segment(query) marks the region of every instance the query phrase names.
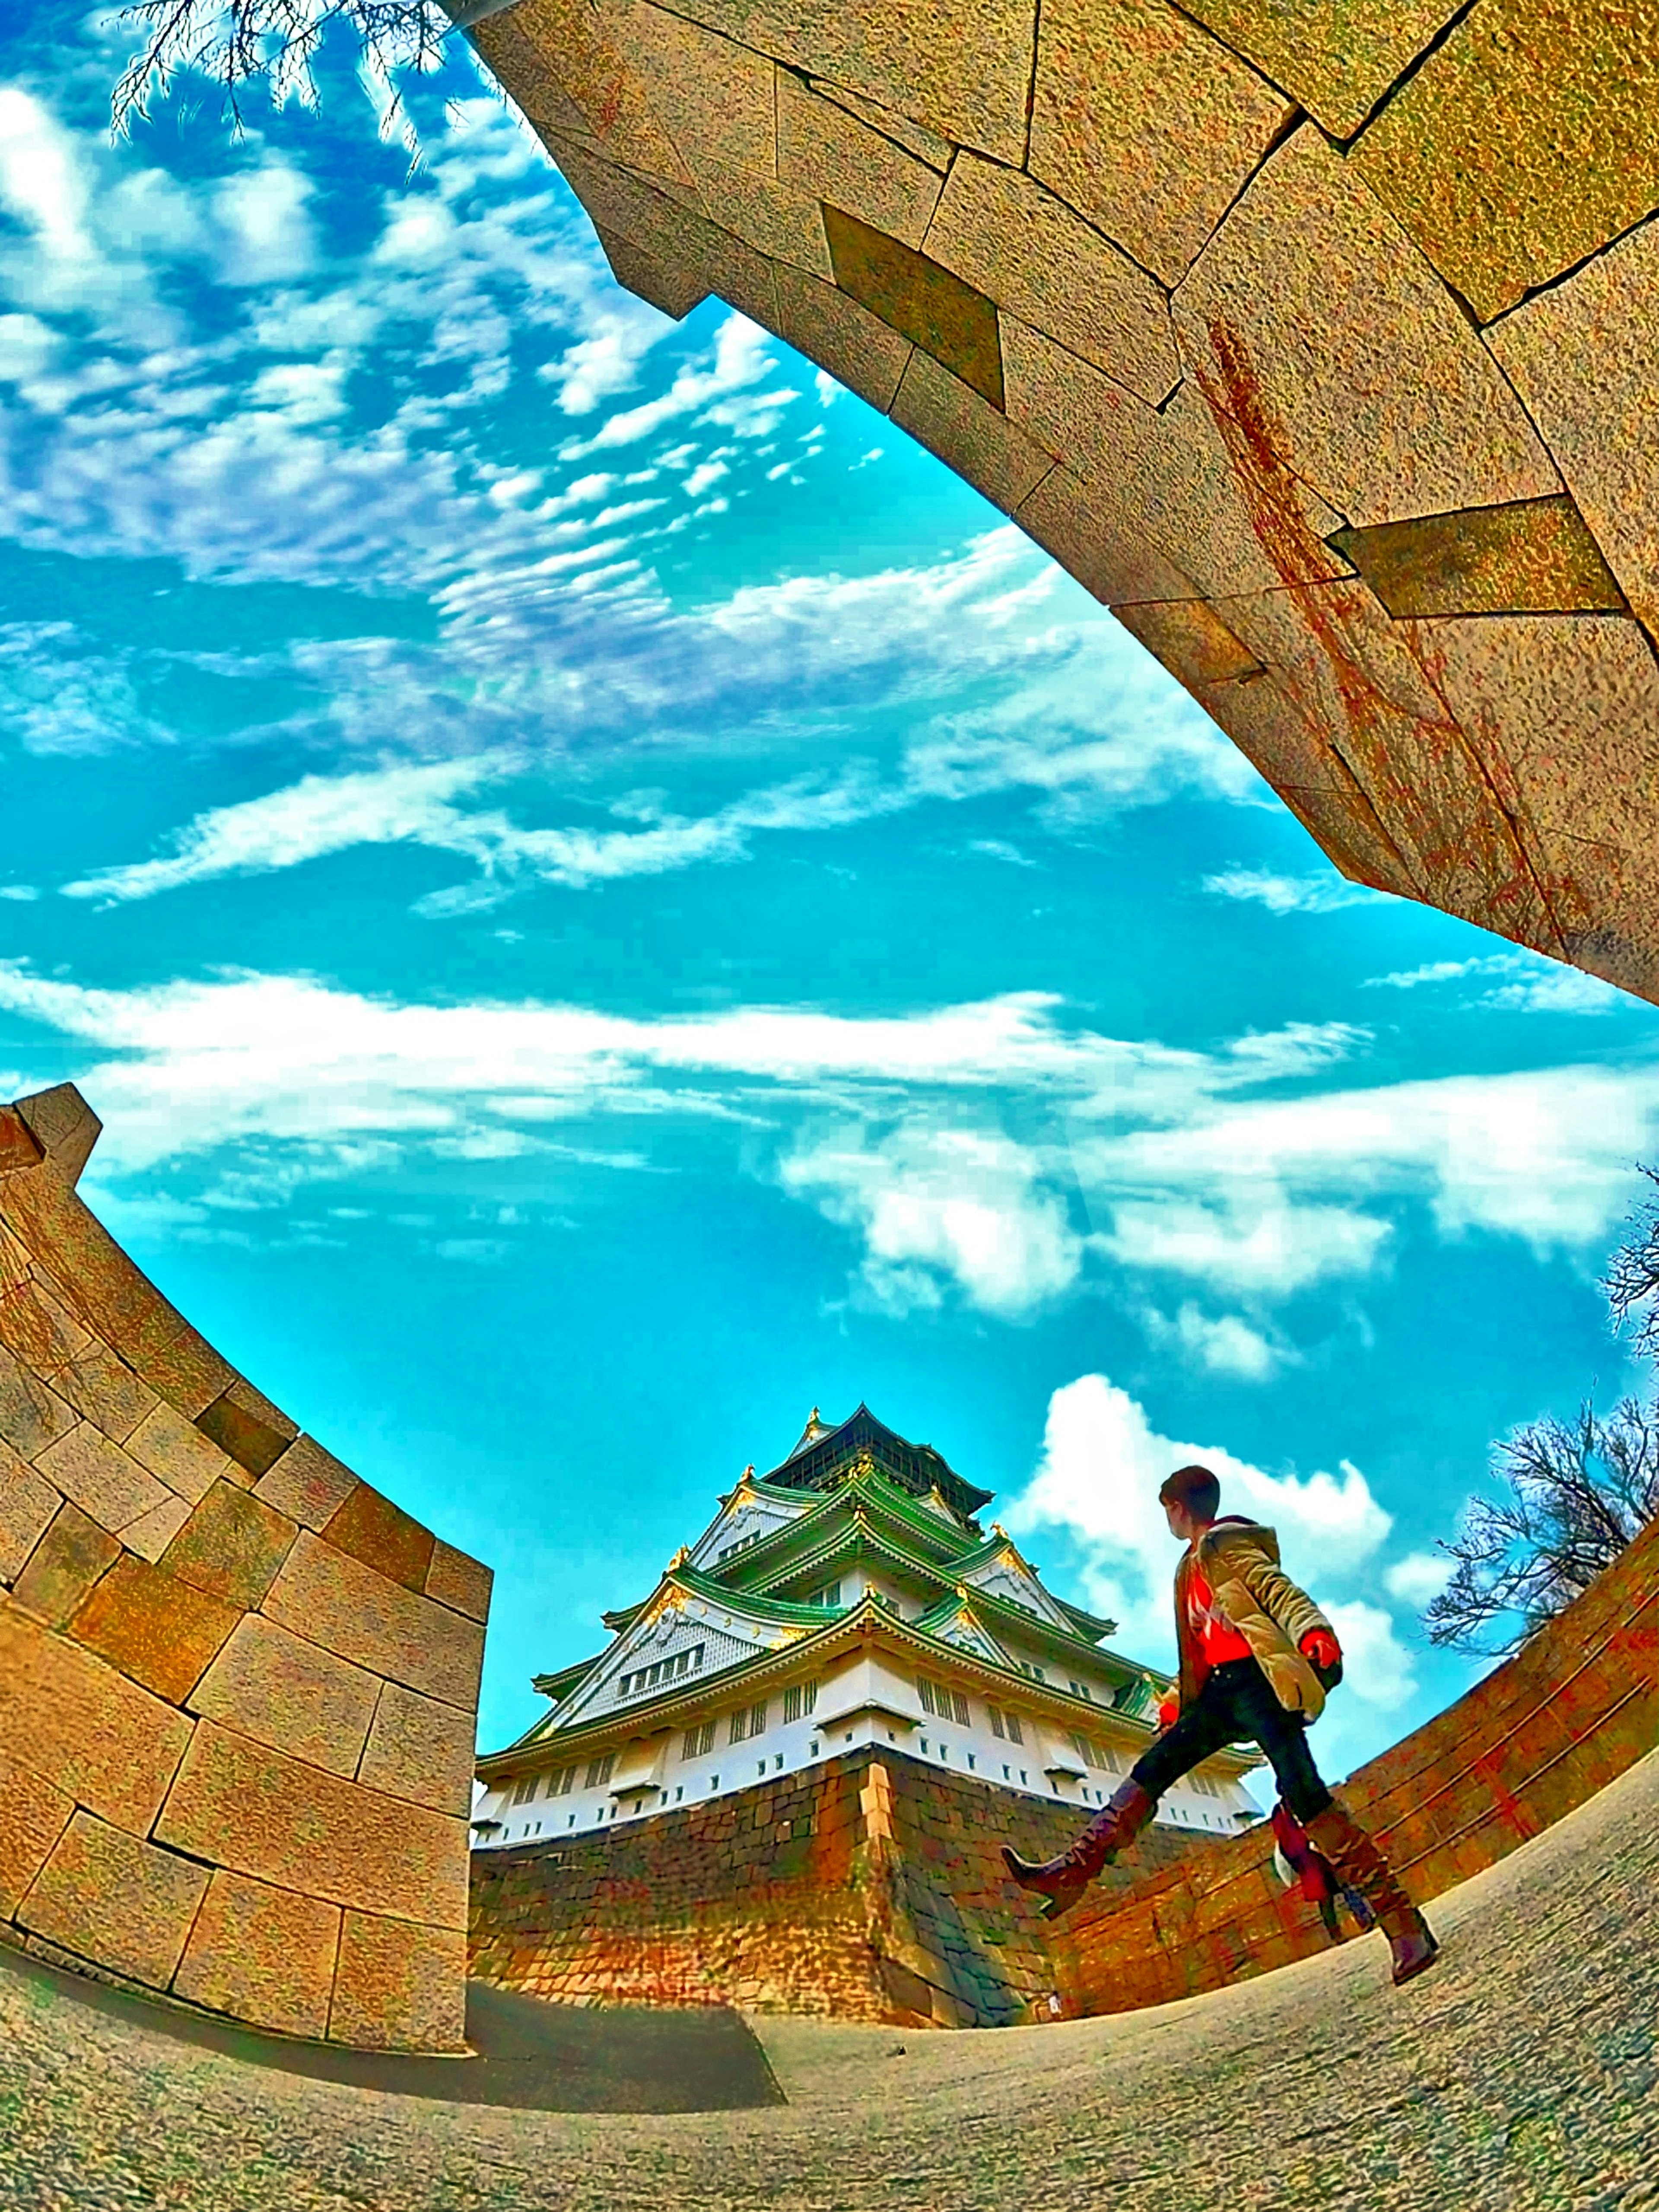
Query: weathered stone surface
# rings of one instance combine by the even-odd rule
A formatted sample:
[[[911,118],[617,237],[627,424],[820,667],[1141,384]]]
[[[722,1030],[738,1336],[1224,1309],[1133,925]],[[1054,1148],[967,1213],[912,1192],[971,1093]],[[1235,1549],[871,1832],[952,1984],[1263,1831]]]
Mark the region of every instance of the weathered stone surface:
[[[1624,611],[1624,596],[1571,498],[1565,495],[1340,532],[1333,541],[1395,617],[1509,613]]]
[[[669,262],[659,254],[595,224],[596,233],[617,282],[626,290],[644,300],[672,319],[680,320],[708,296],[708,289],[693,266]]]
[[[1335,137],[1351,136],[1413,61],[1458,10],[1459,0],[1188,0],[1188,11],[1288,92]]]
[[[690,185],[690,173],[638,72],[611,33],[611,21],[624,18],[629,10],[596,9],[581,0],[522,0],[509,14],[488,19],[474,27],[473,40],[492,65],[522,86],[519,97],[532,121],[582,134],[607,156],[656,176]],[[556,74],[539,65],[544,54],[556,64]]]
[[[1154,406],[1166,398],[1180,379],[1181,368],[1165,295],[1145,271],[1036,180],[964,155],[954,165],[923,244],[927,253],[1011,313],[1047,333]]]
[[[1607,7],[1597,0],[1486,0],[1470,10],[1353,145],[1352,160],[1439,270],[1470,302],[1480,321],[1489,320],[1608,243],[1659,206],[1659,39],[1648,6]]]
[[[84,1421],[36,1456],[40,1472],[75,1504],[107,1530],[117,1531],[167,1501],[171,1492],[93,1425]]]
[[[389,1683],[382,1689],[357,1778],[372,1788],[444,1814],[464,1817],[469,1810],[475,1757],[475,1729],[471,1717],[461,1710]]]
[[[252,1613],[240,1621],[189,1698],[191,1709],[241,1734],[342,1778],[356,1776],[382,1686],[380,1678],[331,1655],[263,1616]]]
[[[242,1874],[339,1905],[436,1925],[461,1927],[466,1913],[465,1824],[362,1789],[203,1719],[154,1832],[158,1841]]]
[[[430,1532],[371,1486],[360,1482],[321,1531],[325,1540],[414,1592],[423,1589],[435,1542]]]
[[[322,1647],[393,1680],[471,1710],[475,1705],[483,1640],[482,1627],[429,1599],[410,1593],[307,1533],[300,1538],[265,1601],[265,1613]]]
[[[168,1985],[209,1882],[207,1869],[140,1839],[86,1813],[77,1810],[17,1911],[18,1920],[27,1930],[89,1960],[156,1988]]]
[[[573,142],[549,135],[550,151],[606,240],[621,239],[668,270],[684,272],[670,291],[676,301],[695,286],[703,297],[711,293],[769,328],[778,315],[772,261],[690,207],[679,204],[638,178],[598,158]]]
[[[1052,458],[974,390],[917,349],[907,364],[890,410],[891,419],[942,459],[1006,514],[1016,510],[1053,467]]]
[[[173,1984],[175,1994],[189,2001],[281,2033],[318,2039],[326,2035],[342,1912],[333,1905],[221,1870],[213,1875]]]
[[[1083,481],[1060,465],[1052,468],[1014,511],[1018,526],[1099,600],[1114,607],[1145,600],[1179,599],[1190,597],[1195,586],[1153,544],[1139,520],[1112,502],[1106,486]]]
[[[480,1623],[488,1621],[494,1571],[479,1561],[439,1540],[434,1545],[425,1583],[426,1595]]]
[[[298,1535],[296,1522],[230,1481],[216,1482],[196,1505],[162,1560],[167,1572],[195,1589],[239,1609],[250,1609],[260,1604]]]
[[[774,64],[751,48],[645,0],[611,0],[602,10],[581,9],[591,23],[598,23],[626,69],[636,73],[640,93],[705,196],[738,170],[770,179],[778,174]],[[615,110],[617,71],[614,62],[605,74],[601,121]],[[628,158],[601,131],[601,141],[617,158]]]
[[[1212,607],[1200,599],[1123,608],[1118,617],[1178,682],[1201,698],[1219,686],[1258,676],[1263,666],[1255,653],[1232,633]]]
[[[59,1493],[4,1443],[0,1442],[0,1582],[13,1583],[62,1503]]]
[[[54,1371],[54,1388],[86,1418],[117,1443],[124,1442],[158,1402],[156,1395],[103,1345],[90,1340],[84,1350]]]
[[[133,1458],[181,1498],[192,1503],[203,1497],[214,1481],[229,1474],[234,1463],[197,1428],[194,1422],[168,1403],[158,1404],[126,1439],[125,1449]]]
[[[70,1503],[61,1504],[15,1579],[15,1599],[57,1628],[66,1625],[100,1578],[123,1554],[120,1542]]]
[[[125,1553],[95,1584],[68,1626],[74,1638],[112,1662],[131,1679],[175,1705],[187,1698],[236,1625],[236,1610],[131,1553]]]
[[[1033,58],[1034,10],[1026,0],[894,0],[894,5],[848,7],[843,0],[684,0],[684,14],[811,76],[830,78],[868,99],[913,118],[948,139],[1017,164],[1024,158],[1027,100]]]
[[[72,1186],[92,1149],[103,1126],[75,1085],[66,1082],[16,1102],[16,1111],[33,1133],[59,1178]]]
[[[890,106],[884,106],[828,78],[811,77],[810,87],[816,94],[842,107],[942,174],[949,167],[956,151],[953,143]]]
[[[829,204],[823,213],[836,284],[877,319],[910,341],[999,408],[1003,402],[1003,374],[996,308],[983,294],[936,263]]]
[[[164,1553],[190,1517],[191,1508],[188,1500],[172,1495],[165,1502],[121,1530],[120,1545],[153,1565],[159,1564]]]
[[[1046,0],[1039,19],[1039,52],[1032,112],[1030,170],[1038,179],[1167,284],[1177,283],[1293,112],[1292,103],[1228,48],[1159,0]]]
[[[0,1176],[27,1171],[39,1165],[46,1152],[24,1117],[14,1105],[0,1109]]]
[[[249,1475],[256,1479],[266,1474],[297,1433],[294,1424],[239,1377],[196,1417],[196,1426]]]
[[[47,1860],[74,1813],[74,1800],[68,1793],[22,1764],[16,1755],[17,1747],[0,1745],[0,1917],[11,1917],[19,1901]]]
[[[1004,326],[1009,416],[1085,481],[1087,502],[1109,532],[1115,561],[1129,578],[1162,564],[1187,580],[1178,590],[1128,588],[1117,595],[1125,599],[1232,593],[1290,582],[1322,580],[1348,573],[1350,564],[1324,541],[1340,525],[1340,517],[1269,451],[1249,471],[1240,469],[1210,409],[1193,384],[1184,384],[1162,410],[1154,410],[1037,331],[1008,318]]]
[[[1653,300],[1659,292],[1659,226],[1648,225],[1549,290],[1521,306],[1484,335],[1543,434],[1583,515],[1638,615],[1659,639],[1659,507],[1652,489],[1659,480],[1659,352],[1653,342]]]
[[[1182,354],[1208,403],[1235,419],[1355,525],[1544,496],[1561,489],[1559,476],[1508,385],[1429,265],[1357,175],[1307,126],[1266,163],[1175,296]]]
[[[263,1503],[307,1528],[319,1531],[355,1490],[358,1480],[352,1471],[307,1434],[296,1438],[256,1486],[255,1494]]]
[[[919,248],[942,191],[941,172],[918,160],[837,105],[817,97],[789,71],[777,72],[776,160],[780,177],[819,201],[830,202],[911,247]]]
[[[33,1457],[76,1425],[76,1413],[42,1378],[21,1364],[10,1352],[0,1345],[0,1438],[27,1459]]]
[[[342,1932],[331,2021],[332,2037],[357,2045],[449,2051],[460,2050],[465,2041],[465,1982],[466,1938],[461,1929],[425,1926],[347,1911]]]

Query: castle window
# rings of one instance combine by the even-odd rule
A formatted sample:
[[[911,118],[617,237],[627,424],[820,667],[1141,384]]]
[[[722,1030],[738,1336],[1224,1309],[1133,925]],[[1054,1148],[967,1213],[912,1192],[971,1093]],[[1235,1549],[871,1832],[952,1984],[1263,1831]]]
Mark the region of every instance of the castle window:
[[[782,1717],[786,1723],[793,1722],[815,1710],[817,1683],[814,1681],[804,1684],[789,1686],[784,1692]]]
[[[749,1733],[751,1739],[763,1734],[768,1723],[768,1705],[763,1702],[756,1705],[750,1708],[749,1715]]]
[[[609,1753],[590,1761],[586,1770],[586,1787],[589,1789],[599,1787],[609,1783],[614,1771],[616,1760],[616,1753]]]
[[[510,1802],[515,1808],[528,1802],[534,1796],[541,1777],[532,1773],[523,1778],[517,1784]]]
[[[1004,1713],[1008,1739],[1015,1743],[1023,1743],[1023,1731],[1019,1717],[1011,1711]]]
[[[714,1748],[715,1722],[711,1719],[686,1732],[683,1744],[682,1757],[688,1760],[704,1757]]]
[[[842,1603],[842,1585],[839,1580],[832,1583],[826,1584],[809,1593],[804,1601],[808,1604],[826,1607],[836,1607]]]
[[[937,1684],[924,1677],[918,1679],[918,1692],[924,1710],[931,1714],[964,1727],[970,1724],[970,1715],[965,1697],[944,1685]]]
[[[744,1741],[748,1734],[748,1711],[740,1709],[731,1715],[728,1738],[728,1743],[736,1744]]]
[[[1006,1733],[1002,1713],[997,1707],[991,1705],[987,1708],[993,1735],[999,1739],[1004,1739]]]

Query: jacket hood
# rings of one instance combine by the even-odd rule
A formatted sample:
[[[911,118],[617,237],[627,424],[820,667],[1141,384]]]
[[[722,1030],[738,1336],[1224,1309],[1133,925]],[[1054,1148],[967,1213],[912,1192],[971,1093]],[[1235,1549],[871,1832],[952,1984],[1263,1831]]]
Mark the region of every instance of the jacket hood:
[[[1197,1550],[1200,1558],[1227,1551],[1249,1549],[1259,1553],[1276,1567],[1281,1559],[1276,1531],[1271,1527],[1239,1516],[1229,1516],[1217,1521],[1200,1538]]]

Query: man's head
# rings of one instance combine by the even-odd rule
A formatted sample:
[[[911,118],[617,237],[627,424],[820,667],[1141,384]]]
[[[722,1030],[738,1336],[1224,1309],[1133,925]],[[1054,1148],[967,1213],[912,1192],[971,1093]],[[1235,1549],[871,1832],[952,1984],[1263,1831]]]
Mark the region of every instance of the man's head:
[[[1195,1464],[1177,1470],[1166,1479],[1158,1493],[1171,1533],[1186,1542],[1214,1521],[1219,1506],[1219,1484],[1212,1472]]]

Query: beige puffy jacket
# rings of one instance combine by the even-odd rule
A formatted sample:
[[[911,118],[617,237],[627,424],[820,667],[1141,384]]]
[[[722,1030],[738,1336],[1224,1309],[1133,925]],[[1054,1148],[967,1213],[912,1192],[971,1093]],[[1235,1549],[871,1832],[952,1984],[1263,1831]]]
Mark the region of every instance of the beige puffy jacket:
[[[1283,1707],[1316,1719],[1323,1709],[1326,1692],[1297,1645],[1311,1629],[1331,1631],[1331,1624],[1310,1597],[1280,1571],[1279,1542],[1273,1528],[1251,1522],[1231,1519],[1214,1523],[1183,1556],[1176,1571],[1175,1591],[1182,1708],[1191,1705],[1201,1684],[1203,1663],[1188,1616],[1188,1585],[1194,1562],[1200,1567],[1218,1609],[1245,1639]]]

